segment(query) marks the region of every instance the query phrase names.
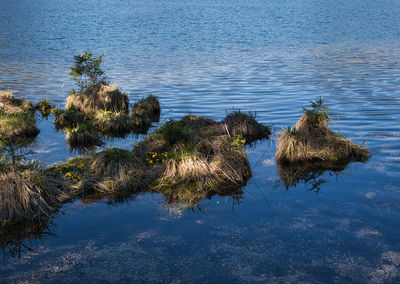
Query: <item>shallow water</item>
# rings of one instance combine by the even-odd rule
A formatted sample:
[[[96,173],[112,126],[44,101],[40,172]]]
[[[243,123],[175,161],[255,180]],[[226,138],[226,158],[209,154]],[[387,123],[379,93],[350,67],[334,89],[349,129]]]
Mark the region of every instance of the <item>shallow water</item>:
[[[110,1],[0,1],[0,89],[12,89],[17,96],[37,101],[47,97],[61,107],[69,90],[74,87],[68,72],[74,54],[90,48],[95,54],[104,53],[104,67],[110,79],[129,95],[131,102],[151,92],[160,97],[163,118],[179,118],[189,113],[221,119],[233,108],[256,112],[260,122],[273,123],[274,137],[247,149],[254,174],[241,195],[234,198],[217,196],[202,201],[196,211],[167,207],[161,195],[141,194],[122,204],[74,202],[63,207],[50,228],[52,234],[25,242],[20,255],[6,249],[0,269],[0,282],[18,282],[24,280],[32,282],[113,282],[117,281],[184,282],[371,282],[400,282],[400,67],[400,1],[332,1],[237,1]],[[301,114],[302,107],[318,96],[323,96],[332,110],[331,128],[358,143],[365,141],[373,155],[367,163],[353,163],[340,174],[326,172],[314,181],[320,183],[319,191],[310,191],[313,181],[299,184],[287,190],[280,180],[274,157],[279,130],[295,123]],[[50,119],[39,121],[40,132],[35,153],[28,156],[48,165],[78,154],[69,151],[63,134],[55,131]],[[108,141],[107,145],[129,148],[143,136]]]

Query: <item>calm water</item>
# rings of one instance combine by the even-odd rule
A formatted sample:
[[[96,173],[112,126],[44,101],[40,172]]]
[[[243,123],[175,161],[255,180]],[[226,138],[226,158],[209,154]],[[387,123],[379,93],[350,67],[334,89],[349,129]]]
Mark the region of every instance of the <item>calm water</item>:
[[[141,194],[122,204],[109,205],[105,201],[85,205],[79,201],[64,206],[50,227],[50,234],[23,243],[21,254],[10,252],[18,242],[6,248],[0,267],[0,282],[117,282],[261,282],[400,282],[400,2],[396,0],[326,0],[182,1],[53,0],[15,1],[0,0],[0,89],[12,89],[17,96],[28,98],[35,102],[47,97],[61,107],[73,83],[68,74],[73,55],[90,48],[95,54],[104,53],[104,67],[110,79],[129,95],[131,102],[151,92],[160,98],[164,118],[179,118],[188,113],[221,119],[233,108],[256,112],[260,121],[273,124],[274,137],[247,150],[254,174],[239,199],[216,196],[200,203],[200,208],[194,211],[166,207],[161,195]],[[353,163],[340,174],[326,172],[317,179],[322,183],[318,192],[310,191],[312,183],[302,182],[287,190],[282,186],[274,158],[279,130],[295,123],[301,114],[301,109],[317,96],[324,96],[332,110],[331,128],[359,143],[365,140],[373,155],[367,164]],[[50,118],[39,123],[41,131],[34,154],[29,155],[47,165],[77,155],[69,151],[63,134],[55,132]],[[110,145],[128,148],[143,137],[109,140]]]

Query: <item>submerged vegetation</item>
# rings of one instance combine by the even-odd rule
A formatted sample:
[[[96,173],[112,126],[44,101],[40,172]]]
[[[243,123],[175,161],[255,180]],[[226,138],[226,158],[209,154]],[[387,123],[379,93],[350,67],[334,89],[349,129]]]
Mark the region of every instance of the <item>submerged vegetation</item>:
[[[311,171],[316,169],[337,171],[345,168],[348,163],[355,161],[364,162],[368,160],[369,156],[369,152],[367,148],[361,145],[356,144],[329,129],[328,124],[330,119],[328,115],[328,108],[324,106],[324,101],[321,97],[311,104],[311,109],[303,108],[304,114],[293,127],[288,127],[283,133],[279,139],[277,149],[276,157],[280,174],[283,181],[287,184],[295,184],[300,179],[305,176]]]

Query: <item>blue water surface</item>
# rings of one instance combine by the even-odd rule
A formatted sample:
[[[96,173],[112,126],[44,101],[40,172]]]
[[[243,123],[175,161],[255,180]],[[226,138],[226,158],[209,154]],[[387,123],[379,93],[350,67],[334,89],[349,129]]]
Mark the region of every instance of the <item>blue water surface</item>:
[[[104,54],[104,68],[112,83],[129,95],[131,103],[150,93],[157,95],[162,105],[162,118],[180,118],[187,114],[204,115],[220,121],[227,112],[235,108],[256,113],[259,121],[273,125],[273,137],[246,149],[254,173],[240,196],[230,197],[215,196],[201,201],[195,210],[168,207],[161,195],[141,193],[122,203],[110,204],[104,201],[87,204],[78,201],[65,205],[53,221],[49,235],[10,245],[21,249],[20,253],[5,252],[0,268],[0,282],[158,282],[179,283],[202,282],[227,283],[258,282],[287,283],[400,282],[400,0],[280,0],[201,0],[99,0],[38,0],[0,1],[0,90],[13,90],[14,95],[36,101],[47,98],[62,108],[68,93],[75,86],[68,72],[74,55],[88,49],[97,54]],[[301,181],[294,187],[286,188],[280,179],[275,160],[276,143],[281,129],[294,124],[301,115],[302,108],[318,96],[326,98],[332,115],[331,128],[357,143],[365,143],[373,155],[367,163],[352,163],[341,173],[326,172],[310,182]],[[40,132],[34,152],[28,156],[47,165],[78,155],[67,147],[64,134],[55,131],[50,117],[39,121]],[[129,149],[144,136],[109,140],[104,147],[111,145]],[[311,190],[313,181],[320,182],[319,191]]]

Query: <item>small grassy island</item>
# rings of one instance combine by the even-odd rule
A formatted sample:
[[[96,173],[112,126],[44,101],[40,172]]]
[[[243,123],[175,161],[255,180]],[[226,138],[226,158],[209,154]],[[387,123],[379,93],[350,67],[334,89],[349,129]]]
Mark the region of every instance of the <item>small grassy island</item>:
[[[330,119],[327,113],[329,109],[324,106],[324,100],[320,98],[313,102],[310,109],[304,108],[303,110],[304,114],[294,126],[285,130],[279,139],[277,148],[276,157],[281,178],[287,185],[294,185],[301,179],[308,176],[311,171],[318,170],[318,171],[325,170],[340,171],[346,168],[349,163],[355,161],[364,162],[368,160],[369,156],[369,152],[367,148],[361,145],[357,145],[346,138],[330,130],[328,126]]]
[[[152,122],[158,122],[160,115],[160,106],[158,100],[155,96],[150,95],[146,98],[141,100],[134,105],[129,115],[129,100],[127,95],[123,93],[115,86],[108,85],[104,72],[100,67],[102,60],[102,56],[95,58],[91,52],[87,51],[84,53],[75,57],[75,63],[70,72],[79,87],[79,93],[73,90],[66,99],[66,105],[65,110],[54,110],[55,118],[54,123],[57,129],[67,133],[67,142],[71,148],[89,148],[93,146],[97,146],[101,144],[101,137],[123,137],[130,133],[140,133],[145,134],[148,130]]]
[[[160,192],[170,201],[182,201],[194,203],[215,193],[224,194],[235,191],[244,186],[252,174],[244,146],[249,143],[258,139],[267,138],[271,133],[269,127],[258,123],[253,115],[235,111],[220,122],[197,116],[187,116],[178,121],[170,120],[134,147],[132,151],[115,148],[109,148],[97,153],[84,157],[77,157],[45,169],[34,163],[12,162],[4,158],[1,164],[0,178],[3,184],[0,199],[0,219],[4,224],[18,220],[29,220],[48,217],[63,203],[78,197],[88,202],[104,198],[119,197],[144,191]]]
[[[111,148],[95,153],[70,159],[47,168],[41,166],[34,162],[30,162],[15,154],[14,148],[7,149],[3,147],[5,153],[0,160],[0,226],[14,225],[21,221],[47,220],[63,203],[79,198],[86,202],[107,198],[122,198],[136,193],[149,191],[163,194],[168,202],[184,202],[195,205],[200,199],[217,194],[224,195],[234,193],[246,184],[252,173],[244,146],[260,139],[268,138],[271,133],[269,126],[258,123],[254,114],[246,114],[239,111],[232,111],[223,120],[218,122],[209,118],[189,115],[179,120],[171,120],[167,121],[130,150]],[[8,93],[1,93],[0,104],[2,111],[1,137],[4,141],[5,137],[35,137],[39,131],[35,126],[35,110],[40,111],[44,117],[53,112],[55,128],[67,132],[67,142],[76,147],[83,147],[101,144],[101,137],[122,137],[131,132],[146,134],[152,122],[158,121],[160,117],[160,106],[157,97],[151,95],[135,103],[129,111],[129,98],[116,87],[108,86],[104,73],[100,68],[102,57],[96,58],[89,51],[75,57],[75,64],[71,72],[81,91],[71,92],[67,98],[65,111],[54,107],[46,100],[39,102],[35,107],[27,101],[18,100]],[[15,145],[15,140],[6,140],[12,142],[9,146]]]
[[[175,199],[192,201],[196,201],[205,197],[212,192],[228,191],[242,187],[251,175],[251,171],[244,148],[245,144],[263,138],[267,138],[270,134],[269,127],[258,123],[253,116],[238,111],[228,115],[222,122],[217,122],[211,119],[195,116],[187,116],[178,121],[170,120],[134,147],[132,151],[112,148],[84,157],[73,158],[62,164],[57,164],[45,171],[52,177],[63,181],[65,187],[72,189],[73,195],[100,196],[116,196],[138,191],[144,189],[162,193],[171,200]]]
[[[198,116],[188,115],[179,120],[168,120],[130,150],[112,148],[67,160],[45,168],[34,162],[26,161],[15,151],[30,143],[40,131],[36,128],[35,110],[39,110],[44,117],[53,112],[55,127],[67,133],[67,141],[71,147],[88,147],[101,144],[101,137],[123,137],[130,132],[146,134],[152,122],[160,121],[160,105],[157,97],[150,95],[137,102],[129,109],[129,98],[116,87],[108,85],[104,72],[100,68],[102,57],[95,58],[89,51],[75,57],[75,64],[70,70],[79,88],[79,92],[72,91],[67,98],[65,111],[54,107],[46,100],[40,102],[34,107],[29,101],[17,99],[9,92],[0,92],[0,180],[0,226],[14,225],[20,221],[47,220],[63,203],[79,198],[86,202],[107,198],[123,198],[139,192],[154,192],[162,194],[170,205],[189,206],[215,194],[226,195],[239,192],[252,175],[245,146],[258,140],[268,138],[271,133],[270,127],[259,123],[254,115],[233,111],[220,121]],[[313,178],[312,171],[343,170],[351,161],[366,161],[369,157],[368,148],[355,144],[328,128],[329,116],[321,98],[311,104],[311,109],[303,108],[304,113],[295,126],[286,130],[279,139],[276,157],[281,178],[288,185],[295,185],[300,179]]]
[[[35,109],[33,105],[28,101],[15,98],[10,92],[4,92],[0,91],[0,141],[4,143],[5,142],[13,143],[17,142],[17,140],[34,138],[38,135],[40,131],[36,126]]]

